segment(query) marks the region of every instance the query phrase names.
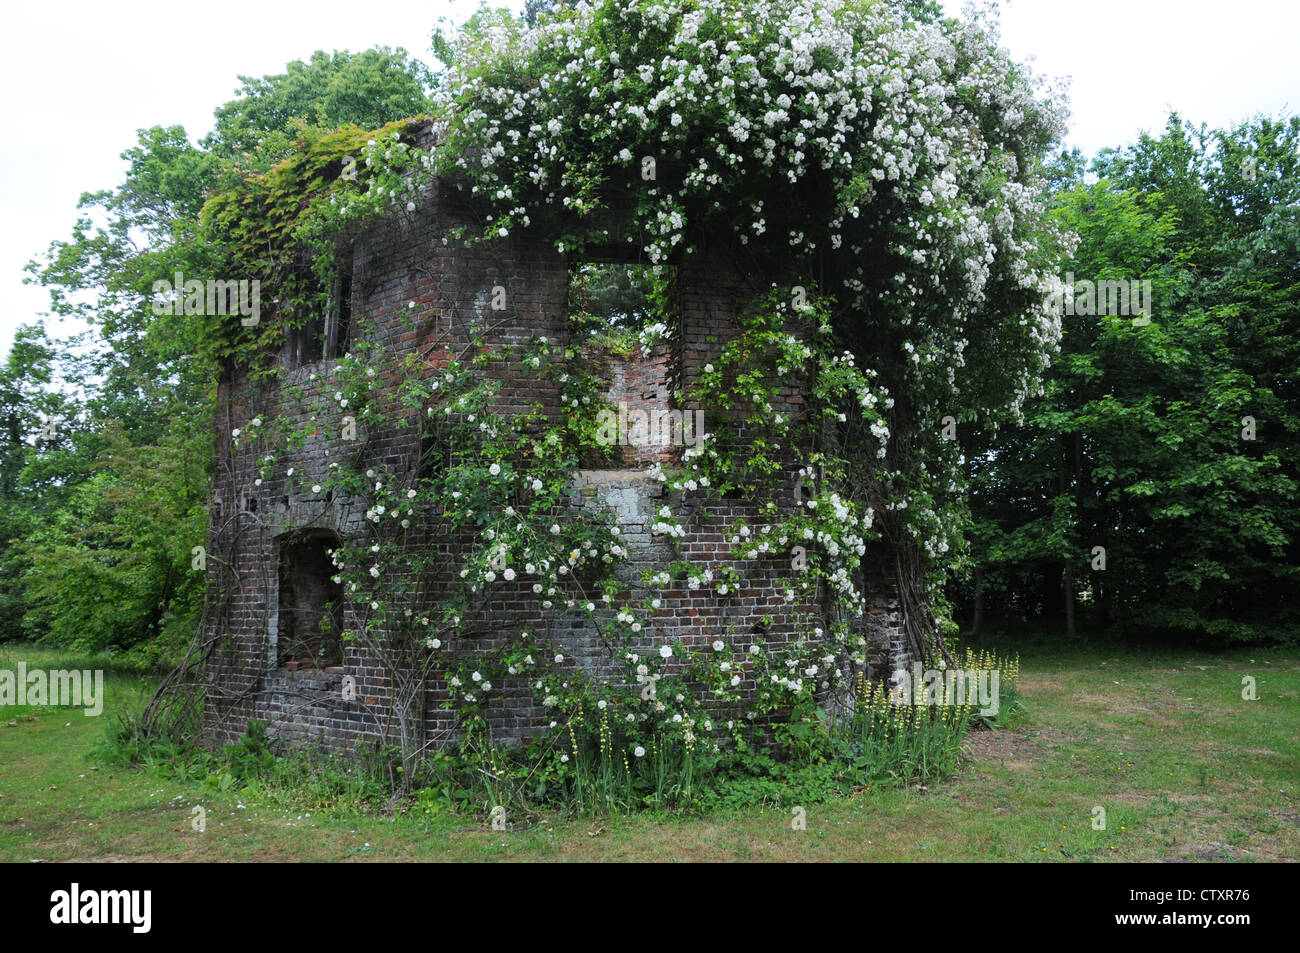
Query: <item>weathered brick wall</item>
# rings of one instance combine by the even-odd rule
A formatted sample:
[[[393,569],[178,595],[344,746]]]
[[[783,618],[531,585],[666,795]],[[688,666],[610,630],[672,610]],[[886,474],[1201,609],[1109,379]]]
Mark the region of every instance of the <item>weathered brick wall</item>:
[[[420,452],[418,423],[373,434],[360,425],[355,443],[341,439],[347,409],[335,402],[334,362],[284,369],[277,381],[254,380],[232,367],[220,383],[208,630],[215,647],[208,667],[207,734],[216,741],[233,740],[253,717],[270,721],[273,736],[289,740],[314,740],[341,747],[383,735],[393,691],[382,659],[360,642],[347,641],[339,670],[282,669],[277,662],[280,551],[293,532],[311,530],[353,537],[364,532],[364,503],[313,492],[313,485],[326,485],[331,465],[360,453],[377,472],[413,480]],[[381,345],[390,366],[413,354],[433,373],[445,364],[445,348],[457,353],[469,343],[470,322],[489,327],[489,346],[522,345],[542,335],[562,345],[567,339],[568,262],[547,243],[520,236],[471,247],[442,237],[454,226],[474,221],[474,213],[443,185],[428,193],[415,213],[400,212],[359,238],[352,254],[352,333],[364,333]],[[666,405],[671,390],[689,384],[734,332],[735,307],[759,289],[724,255],[689,259],[678,266],[679,323],[672,350],[661,347],[611,371],[611,399],[647,407]],[[667,588],[645,641],[682,640],[700,648],[720,637],[743,653],[756,636],[777,644],[795,637],[792,609],[773,582],[789,573],[789,555],[735,564],[745,581],[739,590],[722,595],[714,589]],[[487,602],[466,621],[476,636],[445,650],[478,654],[528,631],[543,652],[563,652],[566,666],[615,678],[622,671],[581,609],[539,609],[529,579],[495,583]],[[572,479],[572,506],[613,512],[632,556],[621,572],[630,592],[639,586],[639,569],[663,562],[669,547],[649,532],[666,490],[641,469],[583,470]],[[726,527],[737,517],[756,525],[760,501],[736,499],[705,509],[687,499],[687,555],[717,567],[731,563]],[[519,740],[549,722],[522,676],[495,684],[486,709],[496,739]],[[557,386],[521,371],[518,354],[482,370],[503,383],[498,410],[517,414],[537,403],[559,417]],[[431,577],[431,594],[449,590],[469,541],[449,535],[428,516],[418,516],[410,543],[437,555],[439,568]],[[898,633],[897,603],[886,570],[873,574],[872,607],[864,628],[871,634],[873,662],[886,667]],[[444,684],[430,679],[424,697],[423,735],[434,745],[450,741],[454,727]],[[251,423],[259,417],[306,435],[299,448],[272,451]],[[620,466],[635,466],[665,456],[664,448],[634,449]],[[378,374],[374,395],[380,402],[394,400],[397,380]],[[342,614],[345,629],[363,625],[367,609],[348,602]],[[789,383],[781,403],[798,408],[797,382]],[[491,308],[495,287],[505,288],[507,309]],[[344,678],[355,684],[355,698],[344,697]]]
[[[672,366],[674,355],[666,344],[660,343],[649,349],[638,348],[626,358],[606,352],[586,352],[595,372],[610,382],[605,395],[610,406],[617,409],[619,438],[618,457],[624,465],[678,462],[682,438],[697,439],[691,419],[683,435],[680,409],[673,407],[669,382],[673,372]]]
[[[233,370],[222,381],[219,399],[216,492],[224,511],[214,519],[210,545],[220,575],[208,635],[219,642],[210,670],[208,725],[213,738],[227,740],[242,733],[250,716],[271,721],[274,733],[319,738],[344,744],[381,733],[392,688],[378,658],[354,641],[345,644],[343,673],[288,673],[276,667],[279,550],[289,532],[306,529],[332,531],[345,538],[363,532],[364,504],[313,494],[311,486],[326,484],[330,466],[349,454],[364,453],[365,465],[389,476],[410,475],[420,455],[417,425],[374,434],[359,424],[355,443],[341,439],[348,410],[334,401],[333,360],[283,370],[278,382],[257,382]],[[504,241],[471,248],[441,239],[452,228],[467,221],[467,209],[440,201],[435,189],[416,214],[400,214],[357,241],[353,259],[353,323],[369,321],[391,367],[414,353],[433,371],[445,364],[445,348],[457,353],[468,344],[471,320],[490,328],[488,343],[497,347],[523,344],[542,334],[564,343],[568,263],[544,243]],[[486,372],[503,381],[498,410],[519,414],[535,402],[558,409],[557,389],[553,384],[521,373],[517,357],[493,363]],[[307,434],[299,449],[279,452],[263,478],[257,465],[270,450],[252,437],[254,418],[284,420],[287,431]],[[459,548],[429,525],[426,540],[450,565]],[[356,679],[356,700],[347,702],[335,688],[345,674]],[[393,399],[397,380],[380,379],[375,393],[380,401]],[[357,606],[346,605],[343,625],[354,630],[363,619]],[[506,311],[491,310],[493,288],[506,288]],[[430,720],[430,732],[447,727],[439,710]],[[233,448],[232,431],[241,430],[240,446]],[[440,701],[440,692],[431,685],[431,702]]]

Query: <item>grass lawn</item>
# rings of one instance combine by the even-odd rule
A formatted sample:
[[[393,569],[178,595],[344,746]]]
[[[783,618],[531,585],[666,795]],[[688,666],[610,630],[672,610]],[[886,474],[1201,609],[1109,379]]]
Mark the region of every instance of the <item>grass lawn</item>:
[[[108,668],[106,659],[78,659],[26,645],[0,645],[0,668],[106,668],[107,703],[102,717],[87,717],[78,709],[0,707],[0,861],[129,860],[245,861],[416,860],[864,861],[1293,860],[1300,856],[1300,652],[1292,648],[1258,648],[1213,655],[1186,650],[1128,649],[1106,644],[1067,646],[1020,643],[1025,710],[1007,730],[969,734],[967,762],[954,778],[925,788],[881,789],[806,807],[807,830],[791,830],[789,810],[762,805],[708,816],[554,817],[531,826],[495,833],[471,818],[368,814],[334,808],[287,807],[272,795],[217,791],[204,783],[167,780],[152,770],[105,768],[88,757],[113,712],[141,704],[153,680]],[[199,804],[208,812],[205,833],[191,830],[191,810]],[[1258,700],[1242,700],[1242,678],[1254,676]],[[1093,830],[1094,807],[1106,811],[1106,830]]]

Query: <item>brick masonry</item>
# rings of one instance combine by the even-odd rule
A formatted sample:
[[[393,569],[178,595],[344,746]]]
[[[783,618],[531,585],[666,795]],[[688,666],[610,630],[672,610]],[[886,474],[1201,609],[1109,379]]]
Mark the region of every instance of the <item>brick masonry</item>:
[[[274,738],[315,741],[339,748],[386,737],[395,674],[357,642],[344,643],[342,665],[289,667],[280,646],[282,554],[304,531],[343,538],[362,532],[365,504],[311,493],[312,484],[325,484],[330,464],[361,448],[367,465],[388,473],[410,473],[420,455],[417,424],[383,433],[359,432],[356,444],[341,440],[342,412],[331,410],[333,359],[285,369],[277,380],[253,379],[237,367],[226,369],[219,386],[216,478],[209,547],[214,558],[206,636],[214,646],[207,668],[206,734],[215,742],[234,740],[254,717],[269,721]],[[372,320],[382,348],[395,362],[415,354],[434,374],[445,346],[464,347],[471,318],[490,326],[489,344],[518,346],[541,334],[565,343],[569,262],[548,243],[525,235],[469,247],[442,237],[477,214],[446,183],[436,183],[415,213],[401,213],[361,235],[352,247],[352,325]],[[646,635],[646,645],[669,639],[703,647],[719,637],[743,653],[758,632],[768,644],[795,638],[790,608],[772,582],[788,572],[788,555],[733,564],[723,530],[735,518],[757,521],[757,501],[724,499],[705,510],[689,499],[680,501],[693,520],[684,546],[691,559],[716,567],[734,564],[745,581],[737,593],[668,588]],[[622,362],[607,356],[610,403],[646,410],[671,408],[671,393],[694,379],[733,333],[736,310],[761,289],[726,252],[709,250],[677,263],[677,324],[671,342]],[[634,585],[640,568],[657,564],[668,548],[649,531],[666,490],[646,474],[647,464],[672,458],[672,447],[624,447],[613,469],[577,471],[571,483],[571,506],[613,511],[631,557],[620,571]],[[562,647],[566,664],[612,677],[621,669],[581,611],[541,611],[525,582],[496,583],[472,646],[448,646],[449,651],[482,651],[526,629],[541,643]],[[904,662],[899,603],[882,554],[869,551],[864,579],[871,608],[862,622],[874,675],[882,677]],[[524,740],[548,721],[521,677],[496,685],[486,710],[496,740]],[[514,414],[539,401],[559,417],[556,386],[521,371],[517,360],[492,362],[484,371],[502,382],[498,410]],[[259,485],[258,463],[268,449],[247,437],[232,447],[232,430],[249,434],[253,418],[280,419],[307,435],[299,448],[281,453]],[[432,746],[453,738],[451,713],[439,707],[448,687],[432,679],[426,684],[418,731]],[[430,521],[421,543],[444,560],[447,580],[463,546]],[[363,617],[357,606],[344,603],[342,625],[354,628]],[[508,310],[491,310],[493,287],[506,288]],[[796,381],[781,398],[790,409],[800,406]],[[392,398],[396,381],[380,380],[378,399]],[[309,580],[294,597],[311,593]]]

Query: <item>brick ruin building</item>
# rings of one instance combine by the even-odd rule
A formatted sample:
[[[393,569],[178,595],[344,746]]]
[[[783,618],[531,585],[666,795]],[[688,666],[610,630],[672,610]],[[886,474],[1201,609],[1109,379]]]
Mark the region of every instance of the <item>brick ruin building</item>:
[[[209,551],[219,555],[224,583],[212,585],[204,635],[207,644],[205,733],[213,742],[234,740],[254,717],[269,722],[272,737],[344,747],[383,738],[393,691],[387,674],[363,644],[336,636],[356,623],[356,611],[331,577],[330,545],[364,528],[364,503],[310,493],[306,488],[326,481],[328,463],[345,451],[334,427],[300,417],[332,396],[331,369],[368,318],[390,356],[427,355],[464,344],[464,328],[489,314],[492,289],[505,288],[511,307],[491,314],[490,344],[517,345],[540,336],[569,341],[569,281],[575,263],[556,251],[555,242],[525,231],[494,242],[474,245],[442,240],[455,225],[481,222],[472,203],[448,182],[435,182],[413,212],[399,212],[358,236],[343,258],[324,320],[286,334],[279,377],[255,380],[233,367],[223,372],[218,394],[217,461]],[[745,301],[770,285],[734,250],[700,243],[698,252],[676,260],[672,335],[651,350],[624,358],[604,353],[609,402],[646,410],[663,409],[719,354]],[[696,510],[684,544],[693,559],[740,568],[744,585],[724,596],[711,589],[666,588],[645,644],[680,640],[700,647],[722,638],[743,653],[759,630],[769,644],[792,638],[795,628],[786,603],[771,582],[789,572],[789,554],[732,563],[722,529],[737,516],[755,522],[758,503],[750,499],[723,499]],[[612,510],[631,555],[623,572],[634,581],[640,568],[661,561],[669,545],[649,531],[665,488],[645,473],[652,461],[672,461],[679,449],[623,446],[623,460],[573,474],[570,506]],[[494,583],[469,641],[479,651],[524,628],[561,647],[567,664],[593,671],[620,671],[582,611],[541,610],[523,580]],[[904,663],[902,620],[888,555],[869,547],[861,582],[870,607],[861,621],[874,678]],[[516,742],[545,726],[549,719],[520,676],[497,686],[485,710],[495,739]],[[232,446],[232,432],[259,418],[287,417],[309,435],[299,448],[280,454],[273,472],[259,481],[259,450],[251,444]],[[517,360],[494,363],[485,370],[501,380],[500,410],[520,413],[535,401],[558,411],[556,386],[521,372]],[[406,473],[418,466],[422,449],[415,427],[359,436],[360,449],[377,469]],[[421,733],[431,747],[446,743],[454,733],[453,714],[440,706],[448,687],[432,679],[425,686]],[[448,585],[461,543],[439,531],[435,515],[425,514],[425,543],[446,560]],[[627,240],[587,254],[590,261],[634,261],[640,242]],[[791,506],[796,492],[794,470],[789,475]],[[262,289],[263,301],[274,301],[275,289]],[[355,688],[355,697],[343,690],[345,677]]]

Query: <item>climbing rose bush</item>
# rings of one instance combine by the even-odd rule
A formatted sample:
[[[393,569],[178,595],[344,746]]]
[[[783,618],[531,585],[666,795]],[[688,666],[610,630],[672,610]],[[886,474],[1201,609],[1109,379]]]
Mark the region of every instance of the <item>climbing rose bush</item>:
[[[365,142],[360,175],[315,194],[296,235],[321,243],[383,215],[412,214],[436,174],[482,198],[486,208],[482,231],[444,238],[489,242],[531,229],[578,259],[588,243],[631,238],[652,266],[687,259],[707,243],[731,242],[772,285],[737,317],[739,335],[687,390],[686,401],[744,414],[744,452],[709,433],[674,467],[653,471],[672,491],[700,498],[732,489],[765,500],[797,448],[810,494],[792,516],[774,506],[729,528],[734,568],[697,565],[684,556],[685,519],[666,503],[652,528],[675,554],[631,591],[613,572],[628,556],[611,521],[565,511],[568,479],[601,400],[575,352],[541,338],[525,347],[524,369],[562,384],[566,426],[540,426],[542,407],[514,421],[496,417],[489,384],[450,356],[439,376],[406,367],[393,427],[413,416],[450,463],[437,477],[408,484],[395,474],[337,468],[327,487],[366,501],[366,533],[334,553],[339,582],[362,609],[363,625],[346,635],[379,646],[396,631],[427,652],[420,668],[444,680],[466,738],[487,730],[483,710],[493,686],[520,675],[554,718],[544,744],[558,784],[592,745],[628,778],[676,744],[689,765],[698,737],[728,731],[741,743],[740,722],[713,723],[718,703],[739,704],[744,681],[754,688],[743,721],[781,713],[809,721],[827,692],[858,684],[866,664],[860,563],[870,541],[909,555],[897,564],[906,616],[915,621],[937,603],[936,588],[960,551],[964,504],[955,443],[940,438],[940,420],[1012,417],[1036,384],[1060,333],[1049,301],[1062,237],[1044,214],[1038,164],[1062,129],[1063,111],[1028,72],[1000,52],[992,19],[918,19],[893,3],[862,0],[651,0],[586,4],[555,13],[531,30],[505,13],[481,10],[450,46],[456,52],[438,87],[433,154],[409,147],[394,130]],[[702,651],[653,641],[658,589],[685,583],[726,595],[737,588],[746,561],[788,553],[805,551],[782,592],[801,630],[789,646],[712,646]],[[524,631],[487,654],[452,653],[470,613],[499,581],[527,580],[542,609],[586,614],[627,669],[622,684],[601,682],[576,669],[547,637]],[[414,581],[425,568],[403,538],[425,510],[480,536],[451,599],[427,605]],[[378,426],[367,397],[383,355],[359,354],[339,366],[337,407]],[[808,383],[801,420],[780,409],[779,385],[792,377]],[[609,236],[612,208],[631,216]],[[663,321],[643,329],[655,338],[673,334]]]
[[[904,572],[922,580],[908,617],[914,622],[927,616],[961,550],[966,500],[955,441],[940,439],[941,422],[1016,419],[1059,341],[1060,322],[1047,302],[1058,285],[1056,262],[1068,239],[1046,217],[1040,160],[1063,131],[1064,107],[1042,81],[1000,51],[994,15],[971,8],[965,20],[917,17],[896,3],[867,0],[617,0],[561,10],[531,29],[506,15],[481,14],[450,46],[456,51],[437,93],[438,172],[462,182],[489,205],[482,240],[545,227],[561,252],[577,254],[593,239],[607,240],[612,205],[631,214],[626,230],[652,264],[690,257],[702,244],[731,240],[780,288],[815,288],[832,301],[829,330],[856,371],[871,380],[890,405],[840,408],[839,455],[866,463],[839,468],[854,484],[840,489],[877,507],[886,540],[910,552]]]
[[[504,15],[463,36],[436,96],[443,172],[463,176],[494,208],[485,236],[538,227],[544,207],[564,209],[570,227],[555,239],[560,251],[576,251],[608,223],[598,219],[612,187],[633,200],[633,226],[651,263],[694,253],[700,237],[723,229],[802,279],[816,261],[832,279],[826,288],[850,312],[841,318],[846,331],[886,327],[919,406],[961,418],[1020,406],[1059,338],[1059,322],[1044,301],[1055,288],[1052,265],[1058,238],[1039,199],[1038,158],[1063,130],[1064,109],[1038,94],[1043,84],[998,50],[995,24],[986,16],[918,23],[894,4],[859,0],[612,0],[559,12],[532,30]],[[978,349],[978,366],[967,365],[966,354]]]

